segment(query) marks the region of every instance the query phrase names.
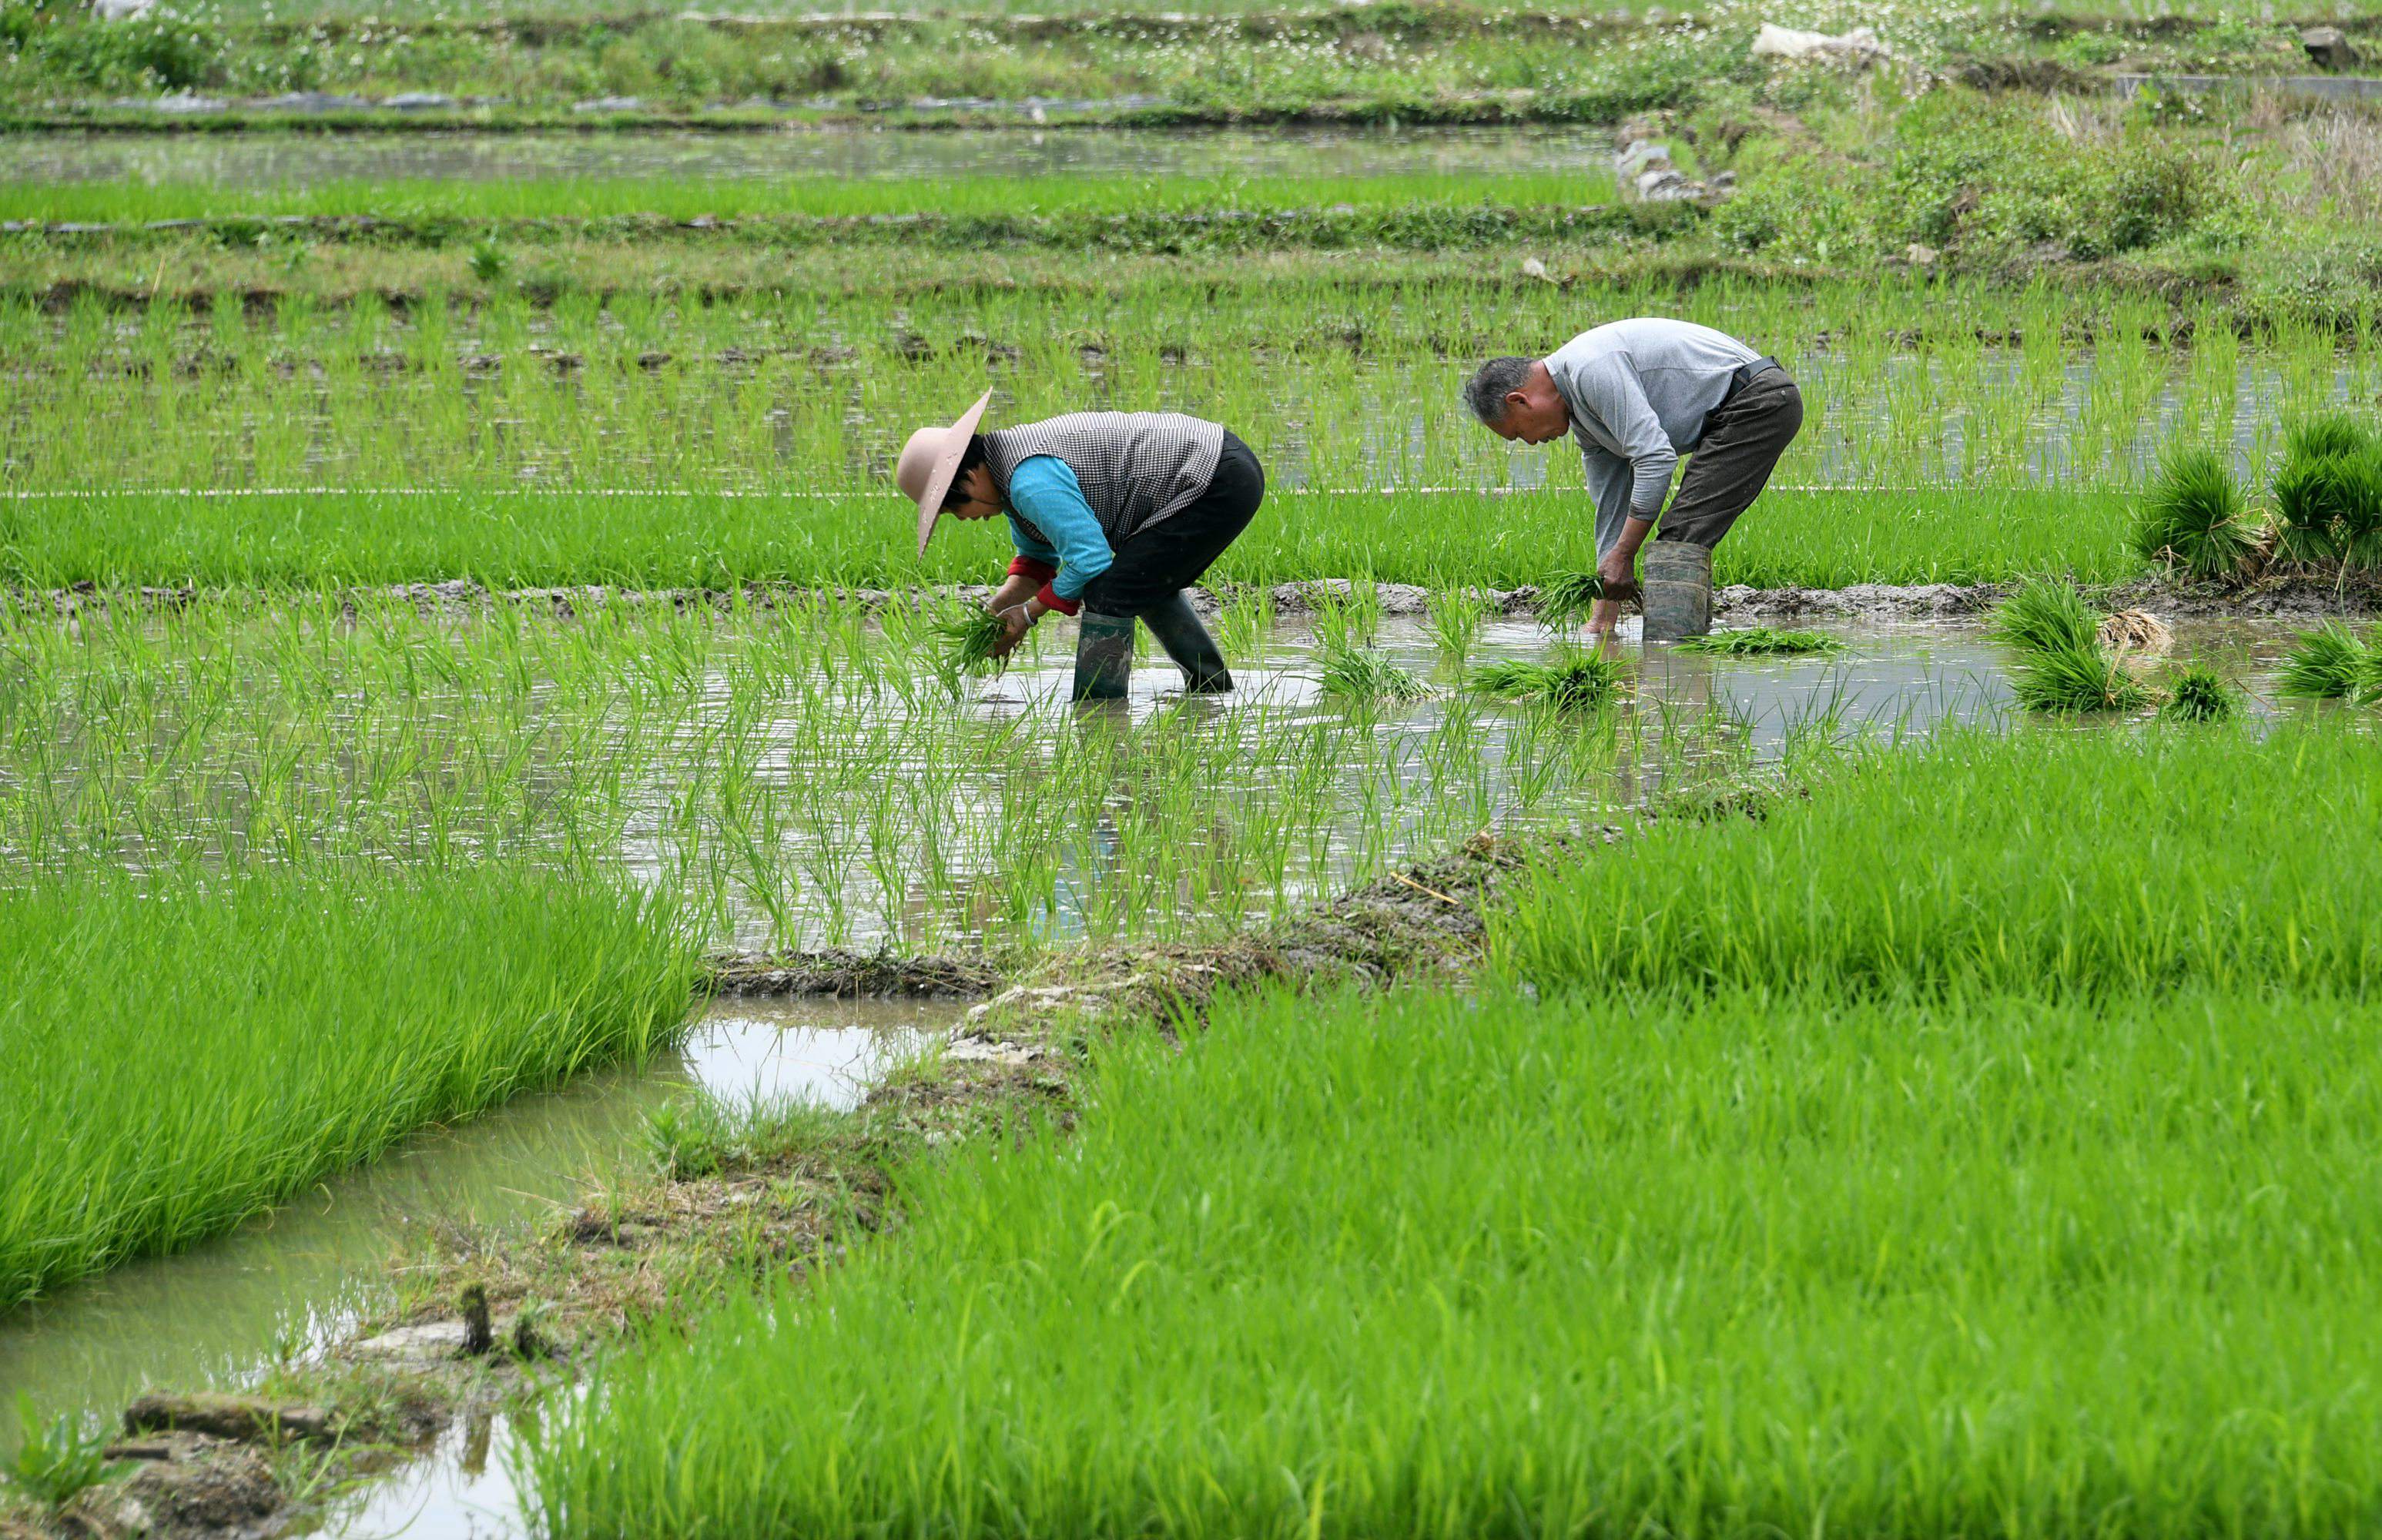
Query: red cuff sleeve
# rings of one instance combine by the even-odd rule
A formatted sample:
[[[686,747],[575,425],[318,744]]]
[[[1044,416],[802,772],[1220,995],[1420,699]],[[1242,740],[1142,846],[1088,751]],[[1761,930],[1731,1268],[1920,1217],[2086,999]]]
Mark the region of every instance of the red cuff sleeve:
[[[1080,610],[1080,602],[1058,596],[1047,580],[1035,597],[1047,607],[1070,616],[1075,616]]]
[[[1050,565],[1022,555],[1013,558],[1008,568],[1008,575],[1027,577],[1046,583],[1056,577],[1058,568]]]

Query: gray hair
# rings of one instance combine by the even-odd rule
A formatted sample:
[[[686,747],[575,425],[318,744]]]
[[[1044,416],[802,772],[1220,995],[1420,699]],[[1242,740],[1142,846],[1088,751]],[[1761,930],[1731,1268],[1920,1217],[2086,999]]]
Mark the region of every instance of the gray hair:
[[[1494,358],[1480,365],[1464,387],[1465,400],[1480,422],[1493,427],[1506,416],[1506,396],[1524,387],[1535,361],[1524,357],[1508,356]]]

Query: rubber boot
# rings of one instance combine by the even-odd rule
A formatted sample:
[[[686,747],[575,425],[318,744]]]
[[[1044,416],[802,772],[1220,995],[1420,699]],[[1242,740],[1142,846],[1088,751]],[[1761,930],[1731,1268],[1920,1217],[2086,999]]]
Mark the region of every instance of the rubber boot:
[[[1073,684],[1074,701],[1121,700],[1126,696],[1132,661],[1136,622],[1133,617],[1099,614],[1087,609],[1079,617],[1078,643]]]
[[[1193,608],[1185,594],[1179,591],[1167,601],[1139,617],[1167,654],[1184,672],[1187,693],[1219,693],[1233,691],[1234,681],[1218,645]]]
[[[1643,621],[1642,638],[1647,642],[1673,642],[1703,635],[1710,631],[1712,550],[1688,542],[1657,540],[1643,547],[1640,583]]]

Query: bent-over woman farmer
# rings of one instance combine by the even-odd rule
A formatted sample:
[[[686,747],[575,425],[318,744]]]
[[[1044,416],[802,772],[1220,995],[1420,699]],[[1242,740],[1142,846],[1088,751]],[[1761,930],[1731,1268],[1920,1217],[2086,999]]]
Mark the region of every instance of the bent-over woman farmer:
[[[917,504],[921,554],[940,515],[970,519],[1006,515],[1016,555],[988,605],[1007,623],[997,654],[1009,653],[1045,613],[1081,614],[1074,690],[1076,699],[1123,694],[1136,618],[1147,624],[1196,692],[1229,691],[1233,681],[1217,645],[1184,595],[1250,522],[1264,495],[1263,470],[1246,445],[1217,423],[1176,413],[1086,412],[983,433],[976,429],[991,396],[989,390],[953,424],[914,432],[896,462],[896,484]]]

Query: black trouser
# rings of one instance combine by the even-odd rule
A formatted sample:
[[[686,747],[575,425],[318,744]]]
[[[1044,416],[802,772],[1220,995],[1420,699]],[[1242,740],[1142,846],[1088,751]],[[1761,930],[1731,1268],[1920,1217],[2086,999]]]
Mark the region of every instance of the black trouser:
[[[1138,615],[1173,599],[1181,590],[1193,586],[1251,521],[1264,496],[1264,472],[1256,456],[1239,437],[1226,431],[1214,474],[1205,493],[1182,510],[1130,537],[1114,554],[1111,566],[1087,584],[1080,596],[1084,609],[1105,615]]]
[[[1773,363],[1709,414],[1699,444],[1655,534],[1656,540],[1686,542],[1709,549],[1714,547],[1758,496],[1803,422],[1803,406],[1798,385],[1783,369]]]

